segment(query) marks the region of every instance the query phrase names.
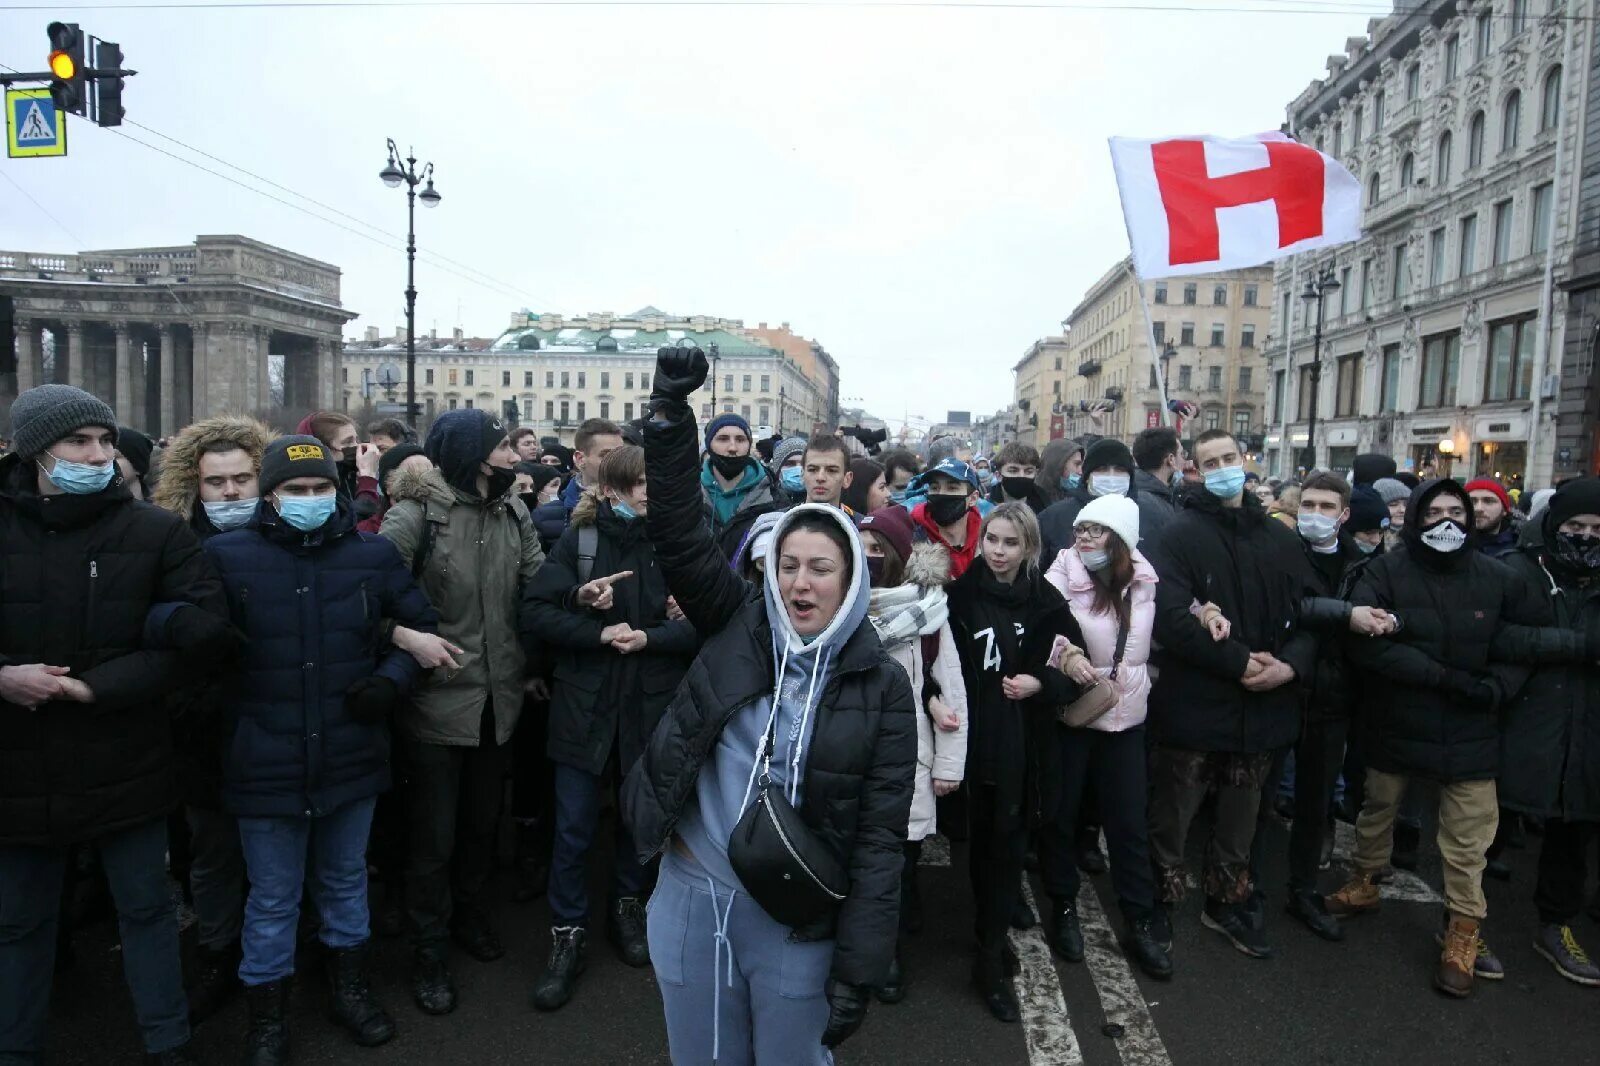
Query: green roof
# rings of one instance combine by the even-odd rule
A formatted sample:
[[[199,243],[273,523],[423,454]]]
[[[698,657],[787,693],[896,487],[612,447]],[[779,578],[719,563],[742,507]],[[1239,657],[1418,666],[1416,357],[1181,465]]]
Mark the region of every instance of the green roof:
[[[607,338],[615,341],[619,353],[652,355],[660,348],[688,341],[703,348],[715,343],[723,356],[751,356],[777,353],[778,349],[725,330],[716,329],[703,332],[674,328],[653,331],[630,327],[618,327],[602,330],[573,327],[549,330],[527,327],[507,330],[491,346],[492,351],[515,351],[520,349],[522,338],[531,335],[539,339],[539,350],[554,352],[596,352],[598,342]]]

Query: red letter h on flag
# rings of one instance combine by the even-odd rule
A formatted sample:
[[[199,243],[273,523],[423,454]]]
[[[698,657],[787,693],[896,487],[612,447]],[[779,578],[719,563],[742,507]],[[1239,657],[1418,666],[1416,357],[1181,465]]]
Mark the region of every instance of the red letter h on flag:
[[[1197,140],[1176,140],[1151,144],[1153,167],[1169,228],[1170,263],[1174,265],[1209,262],[1221,258],[1217,209],[1273,201],[1278,219],[1277,245],[1281,248],[1323,234],[1324,160],[1317,151],[1292,142],[1262,141],[1269,160],[1266,167],[1218,177],[1208,176],[1204,143]]]

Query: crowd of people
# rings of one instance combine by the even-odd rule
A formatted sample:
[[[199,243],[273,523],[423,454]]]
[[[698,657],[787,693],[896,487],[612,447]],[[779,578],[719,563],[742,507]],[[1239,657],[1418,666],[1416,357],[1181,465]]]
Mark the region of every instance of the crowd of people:
[[[1383,455],[1361,455],[1352,471],[1264,480],[1224,430],[1006,445],[986,458],[952,437],[883,452],[869,434],[756,439],[746,420],[725,412],[699,428],[688,401],[708,373],[700,350],[661,351],[648,413],[636,423],[584,422],[571,450],[475,409],[441,413],[419,444],[406,424],[316,411],[283,436],[251,417],[218,414],[154,442],[80,388],[46,383],[17,397],[0,472],[0,1064],[42,1057],[53,967],[72,942],[62,905],[75,878],[102,877],[117,915],[124,966],[148,1062],[196,1063],[189,1034],[236,995],[247,1000],[246,1066],[291,1061],[289,989],[312,945],[329,981],[328,1017],[362,1047],[389,1042],[397,1027],[368,982],[371,937],[408,936],[414,1006],[432,1016],[456,1009],[453,953],[488,962],[506,953],[485,898],[505,818],[515,822],[515,899],[547,898],[553,928],[531,1005],[553,1012],[575,997],[598,931],[623,963],[655,972],[674,1062],[827,1063],[876,1002],[899,1003],[912,985],[900,947],[928,923],[917,878],[922,847],[936,832],[965,844],[972,896],[974,989],[995,1019],[1020,1020],[1008,931],[1038,924],[1062,961],[1082,963],[1081,874],[1109,872],[1129,960],[1153,980],[1173,978],[1173,915],[1198,884],[1201,923],[1249,958],[1271,957],[1260,829],[1275,812],[1291,822],[1283,910],[1313,935],[1338,942],[1349,918],[1378,911],[1383,881],[1417,865],[1423,796],[1434,796],[1445,894],[1432,985],[1454,998],[1505,972],[1488,943],[1483,883],[1516,833],[1539,834],[1536,949],[1569,981],[1600,987],[1600,972],[1573,932],[1600,839],[1600,479],[1585,476],[1528,496],[1488,479],[1417,478]],[[169,875],[193,903],[199,942],[186,975]],[[1345,884],[1326,883],[1339,818],[1357,841]],[[613,806],[607,885],[595,885],[589,856]],[[1021,889],[1037,868],[1049,905],[1036,915]],[[1195,825],[1205,833],[1197,879],[1186,870]]]

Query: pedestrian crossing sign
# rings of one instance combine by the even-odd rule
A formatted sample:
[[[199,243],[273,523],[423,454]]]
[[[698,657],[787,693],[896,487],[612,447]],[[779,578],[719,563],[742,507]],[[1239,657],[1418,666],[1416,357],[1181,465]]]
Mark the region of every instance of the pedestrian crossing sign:
[[[65,115],[58,111],[48,89],[8,89],[5,94],[8,158],[63,156],[67,155]]]

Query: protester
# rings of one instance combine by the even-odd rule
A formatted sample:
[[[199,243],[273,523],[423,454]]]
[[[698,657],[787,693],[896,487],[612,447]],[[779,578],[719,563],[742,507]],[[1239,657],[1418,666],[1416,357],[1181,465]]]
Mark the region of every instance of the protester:
[[[610,452],[622,446],[624,442],[618,425],[603,419],[590,419],[583,422],[576,431],[571,462],[574,473],[562,490],[561,501],[569,516],[576,506],[584,492],[597,483],[600,464]]]
[[[1058,644],[1054,656],[1061,671],[1083,687],[1107,681],[1114,687],[1115,703],[1086,726],[1074,727],[1058,722],[1050,732],[1059,752],[1062,785],[1059,803],[1041,832],[1041,868],[1053,906],[1051,948],[1069,962],[1082,962],[1085,948],[1077,905],[1080,883],[1077,855],[1081,805],[1086,785],[1092,780],[1105,823],[1113,885],[1128,931],[1128,950],[1135,963],[1150,977],[1163,981],[1173,975],[1171,956],[1156,937],[1155,892],[1148,838],[1145,721],[1150,688],[1149,665],[1158,576],[1137,547],[1140,537],[1138,505],[1126,497],[1111,495],[1095,498],[1080,511],[1075,524],[1075,544],[1052,561],[1046,578],[1062,594],[1085,641],[1083,645]]]
[[[1024,502],[1038,515],[1050,504],[1035,482],[1041,462],[1038,452],[1030,446],[1013,441],[1001,448],[993,459],[997,476],[988,496],[990,502],[996,504],[1008,501]]]
[[[776,527],[760,591],[723,566],[700,513],[693,415],[686,402],[708,375],[707,359],[701,350],[663,349],[658,358],[646,437],[647,476],[651,499],[646,525],[670,590],[705,644],[626,783],[622,804],[642,862],[660,853],[660,875],[648,917],[650,954],[663,1000],[671,1056],[676,1063],[718,1061],[725,1046],[735,1061],[820,1063],[863,1022],[870,989],[882,986],[894,957],[903,856],[915,770],[916,748],[913,695],[904,670],[886,659],[868,620],[868,573],[852,523],[838,508],[806,504],[786,512]],[[805,869],[759,846],[736,846],[731,836],[755,831],[761,812],[785,803],[805,813],[798,844],[812,857]],[[823,860],[840,874],[837,886],[810,878]],[[788,925],[770,915],[775,906],[799,920]]]
[[[726,558],[731,559],[752,523],[760,515],[787,506],[778,500],[768,472],[757,455],[752,454],[750,426],[745,419],[736,414],[726,413],[712,419],[705,432],[706,452],[701,475],[702,492],[711,517],[713,535]]]
[[[901,447],[883,452],[878,461],[883,465],[886,486],[889,491],[891,502],[898,505],[905,505],[907,491],[911,482],[921,471],[921,464],[914,453]]]
[[[367,845],[376,799],[390,784],[388,721],[422,672],[415,658],[382,639],[386,622],[429,633],[438,618],[390,542],[356,530],[351,503],[338,493],[338,471],[331,452],[315,436],[280,437],[265,448],[259,478],[262,501],[253,524],[209,539],[205,551],[220,573],[236,623],[248,641],[241,668],[228,676],[222,796],[225,809],[236,819],[250,884],[245,908],[239,973],[250,1009],[247,1055],[252,1066],[290,1062],[289,987],[296,970],[296,936],[302,893],[308,889],[320,916],[319,938],[328,951],[329,1014],[361,1047],[384,1044],[395,1034],[395,1024],[373,997],[368,981]]]
[[[552,946],[544,974],[535,985],[534,1005],[543,1010],[556,1010],[569,1001],[587,951],[589,891],[586,862],[600,819],[602,782],[607,773],[620,784],[646,744],[697,647],[696,631],[685,621],[668,619],[668,590],[646,530],[648,499],[644,450],[629,444],[610,453],[601,464],[596,489],[580,500],[567,531],[523,595],[523,633],[554,653],[555,681],[549,713],[548,754],[555,766],[554,846],[547,889],[552,918]],[[652,868],[637,861],[634,840],[619,820],[605,931],[622,961],[637,968],[649,964],[644,911]]]
[[[1146,428],[1136,436],[1131,447],[1131,454],[1136,466],[1134,477],[1134,487],[1141,499],[1161,504],[1168,518],[1176,511],[1175,497],[1178,488],[1183,482],[1183,472],[1186,459],[1182,444],[1175,430],[1169,426]]]
[[[399,445],[414,442],[414,434],[407,425],[398,418],[386,417],[367,423],[366,432],[368,442],[377,449],[380,455]]]
[[[1037,487],[1046,507],[1060,500],[1077,485],[1083,450],[1076,440],[1061,439],[1048,442],[1041,453],[1040,465],[1035,478]]]
[[[539,463],[541,456],[541,450],[537,432],[533,427],[522,426],[512,430],[509,435],[513,449],[519,462]]]
[[[850,456],[843,440],[838,437],[826,434],[815,435],[808,441],[802,458],[801,471],[805,493],[805,502],[844,508],[842,494],[853,482],[850,466]],[[846,515],[853,513],[845,508]]]
[[[883,466],[873,459],[855,458],[850,461],[851,485],[842,493],[842,503],[848,512],[858,516],[864,516],[891,503]]]
[[[562,487],[560,475],[554,468],[539,462],[528,472],[528,488],[521,495],[524,505],[529,512],[540,539],[542,549],[548,554],[565,530],[567,522],[567,513],[559,497]]]
[[[914,536],[917,541],[931,541],[946,549],[950,556],[952,579],[959,578],[972,562],[979,548],[981,519],[976,509],[979,488],[976,474],[961,459],[947,458],[932,466],[912,482],[912,491],[925,495],[925,501],[912,506],[910,513],[915,528]]]
[[[202,653],[224,631],[225,599],[192,531],[172,512],[136,502],[113,464],[118,435],[113,410],[99,398],[72,386],[47,383],[22,392],[9,408],[14,450],[0,460],[0,569],[6,574],[0,624],[0,811],[0,1051],[31,1062],[43,1055],[68,848],[89,843],[97,850],[118,915],[121,959],[148,1062],[194,1063],[180,959],[178,921],[166,881],[167,816],[179,803],[171,722],[163,694],[181,674],[181,658]],[[178,652],[145,649],[146,620],[157,603],[194,605],[170,640]]]
[[[135,429],[125,426],[117,426],[117,466],[119,473],[128,486],[133,497],[138,500],[149,499],[152,491],[150,480],[153,446],[151,438]]]
[[[1376,484],[1380,480],[1393,478],[1397,470],[1397,465],[1393,457],[1377,453],[1364,453],[1356,456],[1352,462],[1350,484],[1352,488]]]
[[[1080,482],[1062,500],[1049,506],[1039,516],[1045,559],[1053,560],[1064,550],[1071,548],[1075,542],[1074,525],[1078,512],[1093,499],[1109,495],[1120,495],[1132,499],[1139,507],[1142,534],[1148,538],[1156,537],[1169,518],[1165,505],[1153,499],[1145,500],[1134,483],[1135,462],[1128,446],[1112,438],[1097,439],[1085,452]]]
[[[1516,550],[1523,517],[1513,508],[1511,500],[1504,487],[1496,480],[1489,478],[1477,478],[1467,482],[1463,487],[1471,500],[1474,524],[1476,549],[1494,559],[1501,559]]]
[[[406,899],[414,951],[412,994],[420,1010],[433,1015],[454,1010],[457,991],[445,958],[447,933],[474,959],[491,962],[505,953],[480,898],[493,866],[495,832],[512,736],[522,705],[527,662],[519,631],[519,583],[531,580],[545,558],[523,501],[512,493],[514,456],[503,424],[484,410],[445,411],[433,424],[423,449],[435,468],[424,472],[399,471],[394,479],[393,504],[383,521],[382,534],[394,544],[440,615],[439,634],[464,651],[455,668],[435,671],[417,690],[399,721],[408,768],[410,831]],[[597,430],[587,439],[591,446],[602,437]]]
[[[798,437],[783,438],[774,446],[772,456],[767,465],[777,487],[779,502],[788,507],[805,501],[806,491],[803,470],[803,461],[808,438]]]
[[[365,533],[380,533],[382,521],[393,501],[390,483],[396,471],[402,469],[422,473],[431,466],[420,445],[412,443],[401,443],[384,450],[378,460],[373,478],[380,500],[375,511],[357,523],[357,531]]]
[[[314,436],[336,455],[341,490],[354,502],[355,514],[358,522],[376,513],[381,507],[377,478],[377,464],[381,454],[376,445],[360,443],[356,422],[346,414],[330,411],[318,411],[307,415],[296,427],[296,434]]]

